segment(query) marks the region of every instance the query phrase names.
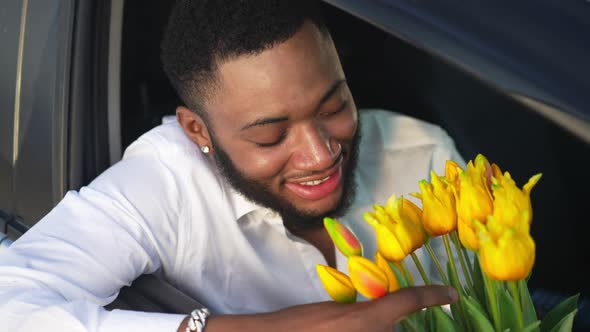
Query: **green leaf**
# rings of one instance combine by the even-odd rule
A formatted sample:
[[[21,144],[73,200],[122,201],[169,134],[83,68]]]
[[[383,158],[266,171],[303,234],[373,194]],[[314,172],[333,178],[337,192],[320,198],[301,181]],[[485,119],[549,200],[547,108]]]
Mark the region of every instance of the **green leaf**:
[[[553,331],[553,329],[557,324],[561,322],[564,317],[568,316],[575,310],[577,310],[577,304],[579,296],[579,293],[574,295],[567,298],[550,310],[543,318],[541,322],[541,332],[546,332]]]
[[[530,324],[538,321],[538,317],[536,313],[535,307],[530,294],[527,284],[526,280],[519,280],[518,283],[519,294],[521,302],[521,305],[523,313],[523,317],[524,325],[526,326]]]
[[[503,287],[497,290],[500,312],[501,320],[501,329],[508,329],[512,331],[518,331],[518,322],[516,312],[516,307],[512,298],[506,289]]]
[[[523,330],[520,332],[530,332],[539,331],[539,327],[541,323],[542,322],[538,320],[530,324],[525,326]]]
[[[564,317],[552,328],[550,332],[571,332],[573,327],[573,323],[576,312],[577,314],[577,309],[574,309],[574,310]]]
[[[389,264],[393,271],[400,287],[401,288],[409,287],[407,286],[409,285],[403,274],[396,265],[390,262],[389,263]]]
[[[450,305],[451,310],[453,317],[456,317],[456,321],[459,323],[459,327],[464,331],[468,331],[469,327],[465,325],[469,323],[465,319],[465,315],[461,307],[461,301],[458,301]],[[453,277],[453,273],[451,273],[451,267],[449,262],[447,262],[447,274],[449,278],[451,284],[460,294],[460,298],[464,297],[463,291],[458,279]]]
[[[431,309],[433,313],[435,320],[436,329],[431,331],[448,331],[452,332],[455,331],[459,331],[454,322],[452,318],[447,315],[440,307],[433,307]]]
[[[464,297],[463,302],[465,305],[467,311],[467,315],[472,327],[474,327],[474,331],[481,332],[495,332],[492,324],[487,317],[485,313],[481,310],[481,306],[476,304],[476,301],[472,298],[468,297]]]
[[[412,332],[420,332],[413,324],[410,320],[406,318],[400,322],[400,326],[402,327],[403,331]]]
[[[410,321],[415,328],[419,331],[425,331],[426,327],[425,325],[424,312],[420,310],[409,316],[406,320]]]

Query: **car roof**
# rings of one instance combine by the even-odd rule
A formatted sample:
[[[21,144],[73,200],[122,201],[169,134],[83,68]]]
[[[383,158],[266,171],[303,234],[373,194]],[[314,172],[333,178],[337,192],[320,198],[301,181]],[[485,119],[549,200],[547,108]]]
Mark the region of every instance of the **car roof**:
[[[342,9],[468,72],[488,84],[510,95],[590,143],[590,88],[590,65],[588,60],[590,47],[590,1],[530,0],[461,1],[453,0],[426,1],[414,0],[377,0],[373,1],[345,0],[326,0],[324,1]]]

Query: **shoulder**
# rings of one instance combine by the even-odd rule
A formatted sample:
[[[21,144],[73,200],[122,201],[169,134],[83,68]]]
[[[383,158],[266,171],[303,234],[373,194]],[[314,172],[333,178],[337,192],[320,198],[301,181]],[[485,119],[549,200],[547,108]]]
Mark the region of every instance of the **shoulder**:
[[[446,160],[454,160],[461,165],[464,161],[458,152],[452,139],[440,126],[398,113],[380,109],[367,109],[360,111],[361,133],[361,139],[359,151],[359,165],[357,175],[357,186],[362,189],[363,195],[357,195],[360,204],[372,204],[372,202],[385,202],[391,194],[404,195],[418,190],[418,182],[423,179],[429,179],[432,170],[439,174],[444,174]]]
[[[370,150],[372,146],[387,150],[403,150],[428,147],[453,145],[453,141],[444,129],[437,125],[415,118],[392,111],[381,109],[364,109],[360,111],[362,140]]]
[[[150,155],[161,159],[164,161],[169,158],[186,158],[204,161],[196,146],[185,134],[179,124],[175,121],[169,121],[155,127],[142,135],[127,147],[123,156],[123,160],[140,156],[145,156]]]
[[[205,158],[197,147],[184,133],[176,121],[162,124],[145,133],[127,147],[122,159],[108,169],[91,183],[89,187],[105,192],[139,206],[144,206],[146,201],[152,203],[152,199],[145,199],[149,196],[158,201],[157,206],[168,205],[177,210],[184,204],[193,208],[205,204],[194,204],[198,201],[205,202],[209,199],[215,199],[220,200],[224,193],[223,184],[213,164]]]

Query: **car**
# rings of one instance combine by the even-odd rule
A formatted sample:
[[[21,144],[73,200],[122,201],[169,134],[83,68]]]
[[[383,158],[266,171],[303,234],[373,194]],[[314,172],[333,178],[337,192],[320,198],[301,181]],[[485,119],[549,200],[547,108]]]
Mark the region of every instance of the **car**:
[[[529,284],[536,305],[541,314],[567,295],[581,293],[575,328],[589,329],[588,300],[589,290],[582,267],[590,252],[587,228],[586,201],[590,178],[585,166],[590,164],[590,67],[588,57],[590,26],[590,7],[587,2],[541,0],[456,2],[452,1],[373,0],[327,0],[322,5],[358,108],[385,108],[437,124],[450,134],[464,158],[471,159],[480,152],[510,171],[519,184],[538,171],[544,176],[532,195],[535,216],[531,230],[537,245],[537,258]],[[107,0],[5,0],[0,7],[0,81],[0,231],[0,246],[8,246],[46,214],[70,190],[77,190],[121,158],[123,150],[142,133],[161,123],[163,117],[172,114],[180,102],[162,71],[159,58],[159,41],[173,1]],[[155,276],[143,276],[124,290],[109,308],[124,308],[148,311],[185,312],[198,303]]]

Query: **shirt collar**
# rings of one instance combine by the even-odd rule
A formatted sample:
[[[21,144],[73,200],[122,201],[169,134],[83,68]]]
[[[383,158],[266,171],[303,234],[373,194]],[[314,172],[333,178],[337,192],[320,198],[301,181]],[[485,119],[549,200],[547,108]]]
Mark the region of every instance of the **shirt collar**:
[[[233,209],[236,220],[239,220],[246,215],[254,211],[261,210],[266,210],[266,208],[255,203],[248,199],[240,193],[230,186],[228,186],[229,188],[226,187],[226,192],[227,198],[231,205]]]

